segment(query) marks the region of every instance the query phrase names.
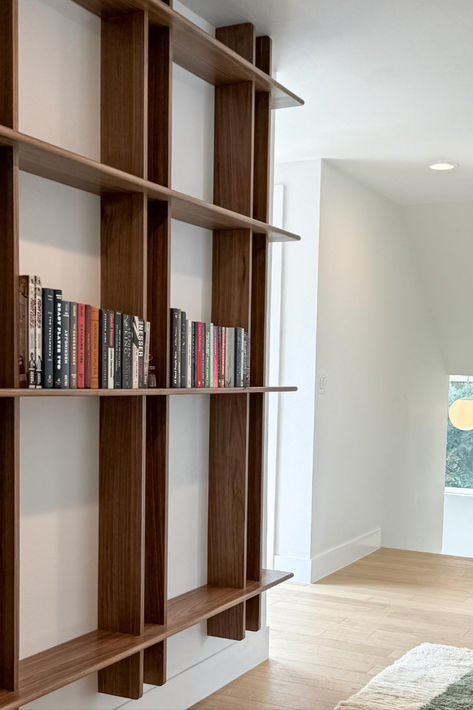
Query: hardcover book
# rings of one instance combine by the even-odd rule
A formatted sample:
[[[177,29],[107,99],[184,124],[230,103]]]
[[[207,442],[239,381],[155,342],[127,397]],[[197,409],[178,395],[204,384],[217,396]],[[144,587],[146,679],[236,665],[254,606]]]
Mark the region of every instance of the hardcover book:
[[[142,318],[138,318],[138,386],[141,390],[144,386],[144,321]]]
[[[84,388],[91,389],[91,378],[92,356],[92,345],[91,341],[92,333],[91,306],[87,303],[84,308],[85,320],[85,329],[84,366]]]
[[[43,359],[42,348],[42,291],[41,280],[39,276],[35,276],[35,346],[35,385],[39,390],[42,386]]]
[[[43,300],[42,308],[43,318],[43,330],[42,328],[43,342],[42,348],[43,356],[43,388],[53,388],[54,368],[54,290],[50,288],[42,288]]]
[[[205,325],[205,373],[204,386],[207,388],[211,387],[210,382],[210,332],[211,326],[207,322]]]
[[[250,388],[251,376],[251,356],[250,358],[251,352],[251,337],[249,333],[246,333],[246,386]]]
[[[187,373],[187,327],[186,312],[181,310],[181,324],[180,347],[180,387],[184,388],[186,387]]]
[[[146,321],[145,326],[145,334],[144,357],[144,387],[147,388],[149,387],[149,374],[150,352],[150,321]]]
[[[225,327],[225,387],[234,387],[234,328],[230,327]]]
[[[243,355],[243,345],[244,329],[240,327],[236,327],[234,330],[234,336],[235,340],[234,347],[234,387],[243,387],[242,357]]]
[[[97,389],[99,386],[99,308],[92,306],[91,309],[91,383],[90,385],[92,389]]]
[[[70,328],[70,301],[63,301],[62,305],[61,354],[61,387],[64,389],[68,389],[70,384],[69,361],[69,350]]]
[[[119,312],[115,312],[114,327],[114,355],[115,359],[114,368],[114,388],[118,389],[122,389],[122,314]]]
[[[196,356],[196,388],[203,388],[203,375],[205,375],[203,368],[204,359],[203,352],[205,356],[204,343],[205,339],[204,330],[204,324],[201,322],[197,322],[197,333]]]
[[[70,302],[69,331],[70,331],[69,340],[69,385],[71,389],[77,389],[77,311],[77,302]]]
[[[54,388],[61,388],[61,384],[62,380],[61,376],[62,358],[61,350],[62,342],[62,290],[56,288],[54,291]]]
[[[171,334],[170,342],[171,354],[171,387],[176,389],[179,385],[178,374],[179,340],[178,336],[179,328],[179,309],[171,308],[170,334]]]
[[[29,383],[29,370],[28,347],[29,324],[28,295],[28,276],[20,276],[18,287],[18,316],[19,320],[18,341],[18,351],[19,383],[20,387],[27,388]]]
[[[187,330],[186,337],[186,356],[187,360],[186,365],[186,387],[191,389],[192,385],[192,353],[193,331],[193,322],[187,319],[186,326]]]
[[[139,321],[140,319],[136,316],[132,316],[132,323],[133,326],[132,331],[132,388],[137,389],[139,386]]]
[[[197,331],[197,322],[192,321],[192,333],[191,356],[191,387],[196,389],[197,385],[197,338],[198,340]]]
[[[108,388],[108,342],[109,338],[108,331],[109,318],[107,309],[100,309],[99,314],[100,333],[99,348],[99,371],[100,387],[106,389]]]
[[[77,305],[77,388],[82,389],[85,387],[85,346],[86,348],[85,339],[85,304],[79,303]]]
[[[223,388],[225,385],[225,371],[226,365],[225,361],[226,345],[226,327],[220,327],[220,332],[221,336],[220,341],[220,367],[219,378],[220,382],[219,386]]]
[[[133,384],[132,379],[132,349],[133,331],[132,316],[123,313],[122,320],[122,387],[125,389],[131,389]]]
[[[114,389],[115,367],[115,354],[114,350],[115,338],[115,314],[113,310],[107,310],[108,322],[108,389]]]
[[[216,388],[219,386],[218,383],[218,341],[219,343],[218,334],[218,327],[214,325],[212,328],[213,335],[212,340],[212,377],[212,387]]]

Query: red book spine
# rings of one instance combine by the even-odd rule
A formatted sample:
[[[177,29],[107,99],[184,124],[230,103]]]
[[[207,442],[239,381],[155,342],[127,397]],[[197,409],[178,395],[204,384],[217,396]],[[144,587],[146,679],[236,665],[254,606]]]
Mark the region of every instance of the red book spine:
[[[84,388],[91,389],[91,362],[92,356],[91,349],[91,333],[92,329],[91,318],[91,305],[85,305],[85,348],[84,371]]]
[[[213,359],[212,365],[213,369],[213,387],[218,388],[218,330],[217,326],[212,325],[213,331],[213,351],[212,355]]]
[[[221,327],[221,346],[220,361],[219,386],[223,388],[225,387],[225,334],[226,332],[225,327]]]
[[[203,331],[203,322],[197,322],[197,340],[196,373],[196,388],[202,388],[202,365]]]
[[[77,307],[77,388],[85,388],[85,305],[78,302]]]

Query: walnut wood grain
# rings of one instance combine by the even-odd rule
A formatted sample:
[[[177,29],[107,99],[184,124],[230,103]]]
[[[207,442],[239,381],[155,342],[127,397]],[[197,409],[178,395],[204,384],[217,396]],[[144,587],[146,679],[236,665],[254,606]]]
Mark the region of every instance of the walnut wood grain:
[[[0,123],[15,129],[18,127],[18,0],[2,0],[0,6]]]
[[[254,91],[252,82],[215,87],[214,160],[214,203],[248,216],[252,215],[253,199],[253,151],[254,129]]]
[[[164,202],[151,202],[148,206],[148,225],[147,266],[148,270],[147,291],[147,300],[148,320],[152,323],[150,345],[151,363],[155,368],[157,386],[166,388],[170,385],[169,374],[169,336],[170,281],[171,225],[169,205]]]
[[[248,332],[250,324],[250,301],[252,257],[252,240],[250,230],[233,230],[231,231],[215,231],[213,238],[212,267],[212,322],[220,324],[230,324],[235,327],[244,327]]]
[[[145,177],[147,128],[147,55],[146,51],[148,26],[146,13],[139,11],[102,19],[101,54],[101,159],[104,163],[141,177]]]
[[[115,15],[119,12],[129,12],[135,10],[144,10],[148,12],[151,24],[168,27],[173,30],[173,60],[179,65],[216,86],[254,80],[257,91],[270,91],[272,98],[272,108],[280,108],[303,105],[302,99],[263,72],[218,40],[175,11],[160,0],[73,0],[78,4],[96,14],[105,17]]]
[[[236,388],[202,388],[198,389],[194,388],[184,389],[164,388],[125,390],[92,389],[76,390],[51,390],[43,389],[35,390],[12,388],[8,388],[0,389],[0,398],[11,397],[103,397],[109,398],[112,397],[140,397],[146,395],[147,397],[156,396],[165,396],[170,395],[174,396],[203,395],[230,395],[246,393],[263,392],[293,392],[297,391],[297,387],[293,386],[270,386],[266,387]]]
[[[138,635],[144,630],[144,529],[145,459],[144,452],[145,430],[145,398],[101,399],[100,416],[100,471],[99,494],[99,585],[98,624],[100,629]],[[132,698],[141,697],[143,680],[143,659],[133,656],[117,665],[108,667],[99,673],[99,691]]]
[[[0,263],[0,282],[2,286],[2,316],[0,320],[0,387],[18,387],[19,381],[17,327],[18,276],[19,272],[18,257],[18,162],[15,148],[4,147],[0,149],[0,229],[2,248]]]
[[[263,519],[263,472],[264,450],[264,411],[265,403],[263,394],[254,394],[249,397],[249,435],[248,458],[248,485],[247,508],[247,579],[259,581],[262,573],[262,541]],[[261,626],[261,606],[260,597],[255,597],[246,602],[246,630],[257,631]]]
[[[222,27],[217,28],[215,34],[216,39],[224,44],[253,65],[255,63],[256,47],[256,38],[254,25],[250,23],[241,23],[241,24]]]
[[[244,587],[246,582],[246,525],[248,430],[248,398],[245,394],[228,398],[211,397],[210,410],[208,535],[208,584],[219,586]],[[238,639],[244,638],[244,608],[227,615],[210,619],[207,626],[209,635]]]
[[[169,419],[167,397],[155,397],[147,399],[146,408],[146,510],[145,535],[145,623],[167,624],[167,583],[168,549],[167,539],[168,483]],[[161,686],[166,680],[166,642],[163,641],[145,651],[144,666],[144,682]]]
[[[114,193],[142,192],[149,200],[160,200],[169,203],[172,217],[208,229],[227,229],[252,228],[259,233],[267,233],[272,241],[298,241],[300,237],[288,231],[237,213],[154,183],[26,135],[0,125],[0,145],[17,147],[18,151],[20,169],[45,178],[99,195]]]
[[[272,71],[272,41],[270,37],[265,35],[266,36],[260,36],[256,38],[255,57],[255,64],[258,69],[271,77]]]
[[[12,398],[7,398],[0,401],[0,688],[14,690],[17,684],[19,641],[19,583],[18,560],[19,530],[19,402]]]
[[[150,25],[149,32],[148,90],[148,179],[163,186],[171,187],[171,133],[172,113],[171,109],[172,89],[172,57],[171,34],[170,28]]]
[[[168,621],[166,625],[146,624],[142,635],[138,636],[102,630],[97,630],[66,642],[20,661],[18,689],[14,692],[0,690],[0,710],[13,710],[35,699],[131,656],[160,642],[202,621],[231,608],[292,577],[291,573],[263,570],[261,582],[249,582],[243,589],[203,586],[169,600],[168,605]]]

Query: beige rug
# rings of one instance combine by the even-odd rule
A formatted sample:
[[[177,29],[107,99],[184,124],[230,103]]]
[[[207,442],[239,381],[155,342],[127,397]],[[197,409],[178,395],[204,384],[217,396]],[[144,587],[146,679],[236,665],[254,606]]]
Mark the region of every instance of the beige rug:
[[[425,643],[408,652],[393,664],[373,678],[364,688],[349,699],[338,704],[335,710],[473,710],[473,650],[448,646]]]

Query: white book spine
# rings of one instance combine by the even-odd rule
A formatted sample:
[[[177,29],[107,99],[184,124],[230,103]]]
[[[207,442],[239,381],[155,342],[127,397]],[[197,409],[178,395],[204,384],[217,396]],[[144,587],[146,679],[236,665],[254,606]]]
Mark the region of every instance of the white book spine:
[[[150,349],[150,322],[146,320],[145,327],[145,332],[144,355],[144,387],[147,388],[149,379],[149,371]]]
[[[226,327],[225,330],[225,387],[234,387],[234,328]]]

